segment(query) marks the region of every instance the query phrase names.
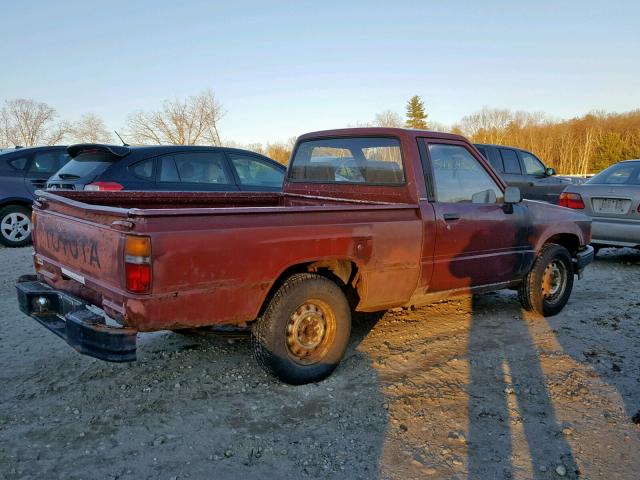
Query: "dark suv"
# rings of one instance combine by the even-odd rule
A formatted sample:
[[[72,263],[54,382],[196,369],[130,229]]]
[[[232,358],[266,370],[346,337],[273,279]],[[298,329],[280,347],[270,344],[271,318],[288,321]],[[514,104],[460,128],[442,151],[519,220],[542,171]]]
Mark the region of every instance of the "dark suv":
[[[246,150],[218,147],[186,146],[141,146],[137,147],[95,144],[79,144],[67,147],[71,160],[52,177],[47,184],[48,189],[92,190],[96,191],[119,190],[212,191],[281,191],[285,170],[284,166],[264,156]]]
[[[475,144],[475,146],[499,173],[508,185],[518,187],[521,192],[523,198],[543,201],[555,204],[559,202],[560,193],[569,185],[573,183],[569,178],[556,176],[555,169],[546,167],[540,159],[530,152],[522,149],[500,145],[482,144]]]
[[[44,188],[46,182],[49,177],[67,163],[69,159],[65,146],[18,148],[0,153],[0,242],[6,246],[17,247],[25,245],[30,241],[31,233],[31,207],[36,189]]]

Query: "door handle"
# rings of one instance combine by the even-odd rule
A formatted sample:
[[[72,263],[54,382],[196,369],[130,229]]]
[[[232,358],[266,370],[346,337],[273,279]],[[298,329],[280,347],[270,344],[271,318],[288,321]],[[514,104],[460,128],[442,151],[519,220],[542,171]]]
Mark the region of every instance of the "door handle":
[[[459,220],[460,218],[459,214],[457,213],[444,213],[443,216],[444,220],[447,221]]]

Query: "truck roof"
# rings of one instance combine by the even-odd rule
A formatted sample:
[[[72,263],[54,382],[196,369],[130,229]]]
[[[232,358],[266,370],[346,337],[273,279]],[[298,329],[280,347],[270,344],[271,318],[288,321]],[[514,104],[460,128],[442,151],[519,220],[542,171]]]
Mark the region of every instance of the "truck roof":
[[[299,140],[321,137],[350,136],[374,136],[378,135],[385,136],[407,136],[436,138],[462,141],[469,142],[466,138],[460,135],[427,130],[403,128],[385,127],[359,127],[355,128],[347,128],[317,131],[304,134],[299,137]]]

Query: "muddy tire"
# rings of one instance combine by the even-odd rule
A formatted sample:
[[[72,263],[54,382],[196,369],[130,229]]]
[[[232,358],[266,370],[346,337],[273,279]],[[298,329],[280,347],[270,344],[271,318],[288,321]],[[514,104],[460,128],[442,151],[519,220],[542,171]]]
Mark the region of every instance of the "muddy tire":
[[[252,331],[252,343],[255,356],[259,364],[267,371],[287,383],[296,385],[319,381],[331,374],[341,360],[348,344],[351,328],[351,311],[347,300],[341,289],[333,281],[316,274],[304,273],[291,276],[277,291],[270,301],[263,315],[254,323]]]
[[[32,229],[31,218],[31,212],[29,208],[17,205],[10,205],[0,209],[0,243],[8,247],[21,247],[27,245],[31,240],[31,233]]]
[[[565,247],[555,244],[546,244],[537,257],[531,270],[524,279],[518,289],[518,295],[521,305],[525,310],[537,312],[546,317],[555,315],[561,311],[568,301],[572,291],[574,274],[570,253]]]

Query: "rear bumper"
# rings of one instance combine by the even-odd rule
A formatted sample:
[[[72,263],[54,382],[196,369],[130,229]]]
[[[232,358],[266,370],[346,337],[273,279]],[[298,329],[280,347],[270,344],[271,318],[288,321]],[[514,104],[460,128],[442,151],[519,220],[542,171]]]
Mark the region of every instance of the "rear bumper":
[[[130,362],[136,360],[137,330],[130,328],[107,325],[104,317],[88,309],[88,304],[82,300],[66,293],[54,289],[42,282],[38,281],[35,276],[24,276],[19,279],[16,285],[18,299],[20,310],[34,319],[42,325],[64,340],[73,348],[80,353],[110,362]]]
[[[592,222],[592,243],[602,245],[626,246],[633,247],[640,245],[640,220],[619,218],[593,217]]]
[[[579,275],[580,275],[586,266],[593,262],[595,256],[594,249],[590,244],[578,252],[573,260],[574,264],[574,272]]]

